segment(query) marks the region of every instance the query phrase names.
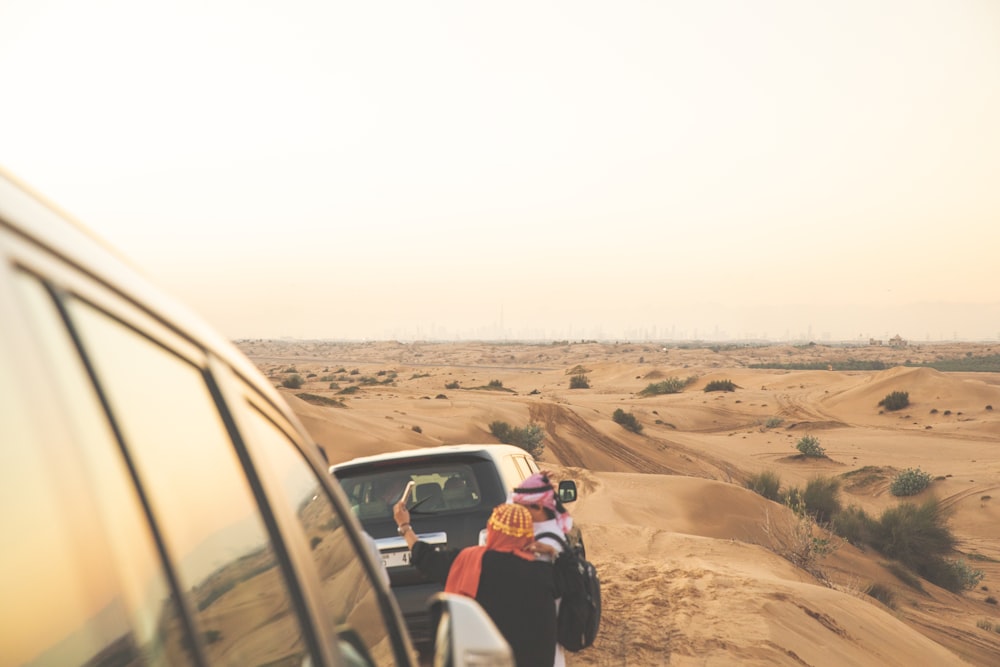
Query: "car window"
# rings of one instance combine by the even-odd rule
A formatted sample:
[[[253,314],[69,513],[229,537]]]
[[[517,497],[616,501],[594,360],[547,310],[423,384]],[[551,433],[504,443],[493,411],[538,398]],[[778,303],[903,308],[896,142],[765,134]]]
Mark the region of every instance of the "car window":
[[[82,342],[147,497],[188,606],[194,613],[197,633],[204,652],[212,664],[301,664],[309,655],[292,594],[249,483],[202,371],[192,363],[84,302],[70,298],[67,311],[78,328]]]
[[[527,457],[523,456],[514,456],[512,459],[519,475],[521,480],[525,479],[535,472],[532,468]]]
[[[0,663],[15,665],[181,665],[192,664],[178,620],[179,613],[135,487],[97,396],[50,295],[35,277],[20,273],[15,283],[33,340],[44,352],[44,368],[32,369],[42,377],[58,377],[58,383],[38,401],[25,405],[25,382],[15,384],[15,374],[0,348],[0,404],[5,408],[0,425],[0,493],[4,510],[0,515],[0,533],[6,537],[0,555],[0,615],[4,630],[0,635]]]
[[[346,471],[337,475],[353,510],[361,520],[386,519],[392,517],[392,507],[400,498],[408,482],[415,482],[411,497],[411,512],[417,514],[430,514],[479,507],[483,502],[483,495],[474,465],[466,463],[440,461],[417,465],[407,462],[395,467],[363,472]]]
[[[308,462],[280,428],[251,404],[243,423],[253,431],[248,436],[248,447],[265,461],[267,472],[278,484],[287,507],[296,517],[299,530],[296,536],[307,544],[321,582],[325,606],[332,616],[340,650],[350,665],[396,665],[392,641],[370,572],[365,567],[340,515]]]

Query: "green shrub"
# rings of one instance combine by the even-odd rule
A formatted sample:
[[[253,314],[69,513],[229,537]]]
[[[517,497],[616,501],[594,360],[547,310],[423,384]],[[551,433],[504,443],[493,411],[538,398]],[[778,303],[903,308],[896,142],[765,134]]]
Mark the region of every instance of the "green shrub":
[[[954,548],[956,540],[947,525],[948,513],[933,497],[918,506],[911,503],[903,503],[894,508],[887,509],[874,524],[870,544],[884,555],[897,560],[932,582],[950,589],[960,585],[957,573],[942,558]]]
[[[612,416],[613,420],[627,429],[635,433],[640,433],[643,427],[632,413],[626,413],[620,407],[614,411]]]
[[[359,386],[349,386],[337,392],[337,394],[342,395],[349,395],[356,394],[359,390]]]
[[[735,391],[736,387],[732,381],[727,379],[728,380],[714,380],[709,382],[704,389],[705,392],[722,391],[730,392]]]
[[[825,524],[830,522],[841,510],[841,504],[839,498],[840,483],[838,479],[827,477],[816,477],[808,482],[802,494],[802,501],[805,511],[814,518],[817,523]]]
[[[890,491],[893,496],[911,496],[921,492],[930,485],[932,478],[930,474],[923,471],[919,468],[914,469],[908,468],[896,476],[890,486]]]
[[[305,382],[303,378],[298,374],[294,374],[287,377],[282,380],[282,386],[286,388],[293,389],[298,389],[302,387]]]
[[[765,424],[765,428],[770,429],[775,428],[779,426],[783,423],[783,419],[779,417],[771,417],[766,420]]]
[[[820,458],[825,457],[825,450],[820,444],[819,440],[815,437],[810,435],[806,435],[801,438],[796,445],[796,449],[800,452],[802,456],[814,458]]]
[[[773,471],[763,471],[749,477],[745,484],[747,488],[768,499],[776,502],[780,502],[780,477]]]
[[[985,577],[985,574],[983,570],[971,567],[964,559],[959,559],[954,561],[946,560],[947,565],[954,575],[954,579],[958,582],[962,590],[974,590]]]
[[[452,390],[456,390],[460,388],[460,385],[458,381],[453,381],[445,384],[445,389]]]
[[[893,391],[882,399],[878,404],[880,407],[884,407],[886,410],[893,411],[907,407],[909,404],[908,392],[898,391]]]
[[[502,381],[495,379],[491,379],[487,385],[488,388],[499,389],[503,388],[503,384]]]
[[[833,515],[831,523],[831,528],[835,534],[843,538],[853,545],[859,547],[871,543],[874,530],[874,520],[862,509],[853,505]]]
[[[639,392],[639,396],[651,396],[658,395],[680,393],[686,384],[678,377],[671,377],[660,382],[650,384],[645,388]]]
[[[570,389],[586,389],[590,388],[589,378],[584,374],[577,374],[570,377]]]
[[[337,407],[342,408],[346,407],[342,400],[304,392],[296,394],[296,396],[305,401],[317,405],[331,407]]]
[[[490,433],[502,443],[518,446],[538,458],[544,450],[543,440],[545,436],[544,430],[538,425],[532,422],[522,428],[516,428],[505,422],[497,420],[489,424]]]

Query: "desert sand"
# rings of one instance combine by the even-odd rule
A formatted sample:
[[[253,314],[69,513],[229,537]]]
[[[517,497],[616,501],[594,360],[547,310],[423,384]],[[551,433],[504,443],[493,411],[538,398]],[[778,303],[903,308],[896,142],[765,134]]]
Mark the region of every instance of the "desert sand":
[[[584,342],[539,344],[270,341],[238,341],[240,347],[275,384],[333,462],[378,452],[444,444],[495,442],[488,425],[498,419],[519,427],[535,422],[546,430],[541,463],[560,477],[577,479],[582,494],[571,509],[586,537],[589,555],[602,576],[604,614],[600,638],[592,648],[569,656],[569,665],[861,665],[1000,665],[1000,442],[1000,373],[954,373],[901,365],[941,358],[995,354],[1000,346],[966,343],[877,346],[774,345],[753,347]],[[816,475],[841,479],[841,501],[875,516],[901,502],[937,497],[951,512],[949,527],[959,540],[953,558],[963,558],[986,576],[975,588],[956,595],[923,580],[901,581],[888,559],[869,547],[862,550],[818,528],[807,527],[787,508],[743,488],[747,477],[765,471],[780,475],[782,487],[802,487]],[[880,371],[762,370],[748,367],[765,361],[826,363],[845,359],[879,359],[888,367]],[[907,499],[888,492],[895,473],[916,466],[935,477],[928,490]],[[648,384],[672,377],[693,380],[681,393],[647,397],[637,395]],[[803,460],[794,446],[804,434],[819,438],[827,457]],[[830,552],[803,559],[803,530],[828,541]],[[892,391],[907,391],[911,405],[897,412],[882,411],[877,403]],[[635,414],[644,430],[633,434],[611,419],[616,408]],[[569,389],[572,369],[585,370],[590,388]],[[891,592],[890,607],[865,593],[874,583]],[[292,369],[307,380],[299,390],[279,387]],[[735,392],[704,392],[711,380],[732,380]],[[343,378],[338,387],[359,386],[352,395],[329,388],[331,374]],[[339,405],[319,405],[298,396],[305,393],[337,400]],[[486,390],[490,381],[501,381],[504,390]]]

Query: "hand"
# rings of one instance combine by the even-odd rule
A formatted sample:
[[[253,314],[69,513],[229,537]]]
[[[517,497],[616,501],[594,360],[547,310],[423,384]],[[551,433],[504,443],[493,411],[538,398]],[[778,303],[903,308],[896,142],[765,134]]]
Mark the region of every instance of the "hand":
[[[551,545],[540,541],[535,541],[527,546],[526,550],[533,553],[554,559],[558,554],[557,549]]]
[[[399,526],[410,523],[410,513],[405,504],[407,500],[404,498],[397,502],[393,507],[393,515],[397,525]]]

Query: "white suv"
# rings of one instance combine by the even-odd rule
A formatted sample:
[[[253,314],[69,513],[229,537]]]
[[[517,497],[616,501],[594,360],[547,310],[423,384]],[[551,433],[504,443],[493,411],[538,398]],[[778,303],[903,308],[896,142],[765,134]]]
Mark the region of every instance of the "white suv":
[[[0,533],[5,537],[0,556],[0,656],[4,665],[352,665],[415,665],[416,657],[395,601],[368,551],[361,530],[339,486],[334,484],[317,449],[273,387],[244,356],[192,314],[161,294],[90,234],[0,172]],[[442,653],[455,664],[513,665],[509,648],[474,600],[446,596],[435,599]]]

